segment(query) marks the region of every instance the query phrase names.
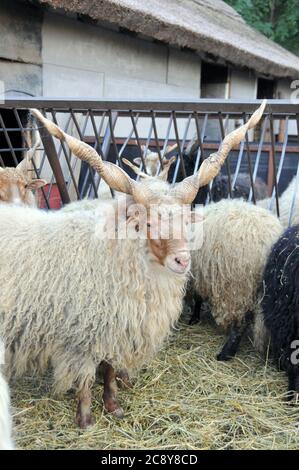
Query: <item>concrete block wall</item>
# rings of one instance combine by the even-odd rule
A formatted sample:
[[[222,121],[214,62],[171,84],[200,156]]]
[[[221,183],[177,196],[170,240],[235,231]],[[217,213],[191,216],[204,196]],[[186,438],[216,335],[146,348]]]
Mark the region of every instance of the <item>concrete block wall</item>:
[[[151,99],[155,100],[164,99],[198,99],[200,95],[200,59],[194,54],[177,50],[170,50],[166,45],[158,44],[97,26],[79,22],[71,18],[47,12],[44,17],[42,32],[43,90],[43,96],[82,97],[105,99]],[[124,137],[131,131],[131,121],[122,119],[118,125],[116,130],[118,137]],[[138,130],[141,137],[147,137],[149,131],[148,122],[140,121]],[[167,124],[165,120],[159,123],[159,137],[163,138],[166,132]],[[182,133],[184,124],[180,122],[179,127]],[[87,128],[87,133],[92,129]],[[172,129],[171,138],[174,134]]]
[[[35,95],[42,95],[42,73],[41,38],[42,14],[38,8],[18,2],[14,2],[7,0],[1,0],[0,9],[0,25],[1,29],[0,54],[0,81],[4,82],[4,91],[16,90],[21,94],[25,92]]]
[[[293,85],[293,89],[291,86],[292,84],[291,80],[285,79],[281,79],[277,81],[276,92],[277,98],[284,99],[291,99],[293,96],[295,99],[299,99],[299,82]],[[288,130],[289,135],[297,135],[298,130],[297,129],[297,124],[295,119],[289,121]],[[295,87],[294,89],[295,86],[297,90],[297,91],[294,95]]]
[[[48,96],[68,96],[72,93],[74,97],[90,96],[111,99],[147,99],[200,98],[200,59],[195,55],[178,51],[169,51],[168,47],[100,27],[82,23],[60,15],[49,13],[45,13],[42,31],[43,95]],[[75,82],[68,86],[68,79],[70,75],[79,85],[76,89]]]

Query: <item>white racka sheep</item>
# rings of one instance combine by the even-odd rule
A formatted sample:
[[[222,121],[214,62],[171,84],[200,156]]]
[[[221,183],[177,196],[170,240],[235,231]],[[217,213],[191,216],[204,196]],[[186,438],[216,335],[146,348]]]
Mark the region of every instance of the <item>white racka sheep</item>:
[[[9,203],[25,205],[35,207],[36,205],[36,200],[32,191],[42,187],[48,183],[42,179],[33,178],[29,171],[30,163],[37,149],[40,144],[40,140],[38,139],[35,145],[28,151],[22,161],[18,165],[17,167],[8,167],[4,168],[0,167],[0,203]]]
[[[282,224],[285,229],[290,225],[297,225],[299,222],[299,181],[297,182],[297,177],[294,177],[291,181],[288,186],[282,194],[279,199],[279,218]],[[276,215],[277,214],[276,207],[276,202],[274,198],[271,206],[271,198],[267,198],[257,202],[257,205],[264,208],[269,209]]]
[[[78,392],[77,422],[83,428],[91,423],[91,389],[99,364],[104,365],[104,390],[103,399],[105,408],[119,416],[124,415],[116,399],[115,370],[126,369],[130,372],[138,369],[158,351],[180,315],[185,284],[190,267],[190,256],[185,224],[191,219],[190,206],[200,186],[207,183],[218,173],[230,150],[244,138],[246,131],[260,120],[265,106],[264,102],[247,123],[227,136],[217,152],[204,161],[198,173],[173,187],[161,179],[145,178],[138,182],[132,179],[119,167],[109,162],[104,162],[92,147],[66,134],[35,109],[33,113],[55,137],[65,141],[76,156],[90,164],[113,189],[130,195],[99,206],[96,210],[47,213],[36,209],[2,205],[0,209],[0,275],[2,280],[0,295],[0,333],[5,338],[7,372],[17,376],[30,369],[42,373],[51,363],[53,370],[55,391],[62,392],[74,387]]]
[[[203,237],[201,248],[192,252],[192,259],[193,287],[198,296],[195,308],[193,320],[198,319],[202,300],[208,300],[211,307],[211,312],[217,324],[230,334],[222,350],[216,357],[220,360],[226,360],[235,355],[240,341],[250,320],[258,314],[257,290],[261,281],[268,254],[283,230],[282,226],[278,219],[268,211],[241,200],[223,200],[217,203],[213,203],[205,207],[203,211],[204,220],[202,229]]]
[[[13,443],[11,438],[12,428],[12,423],[10,411],[10,402],[9,391],[8,386],[0,370],[0,450],[11,450],[14,448]],[[2,355],[2,344],[0,341],[0,355]],[[0,356],[0,368],[2,361]]]

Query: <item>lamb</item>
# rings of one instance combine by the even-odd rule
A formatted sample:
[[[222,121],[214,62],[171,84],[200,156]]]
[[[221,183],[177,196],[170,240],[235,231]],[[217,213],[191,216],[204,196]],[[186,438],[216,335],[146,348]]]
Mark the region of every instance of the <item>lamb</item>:
[[[257,292],[267,257],[271,248],[282,232],[282,227],[278,219],[268,211],[241,200],[223,200],[217,203],[212,203],[204,208],[203,237],[201,249],[192,251],[192,258],[193,288],[197,297],[194,312],[191,323],[198,321],[202,300],[208,300],[211,307],[211,312],[217,324],[228,333],[228,337],[221,351],[217,356],[217,360],[227,360],[235,355],[242,337],[250,323],[255,319],[258,312]]]
[[[262,297],[261,300],[261,306],[266,332],[270,333],[271,345],[271,351],[279,367],[287,372],[288,380],[288,398],[291,399],[299,393],[299,281],[299,259],[298,255],[299,245],[299,224],[286,230],[273,247],[267,261],[263,277],[261,288]]]
[[[10,404],[9,391],[8,386],[0,370],[0,450],[12,450],[14,446],[11,437],[12,426],[10,410]],[[2,349],[2,345],[0,342],[0,349]]]
[[[34,146],[28,151],[23,159],[16,168],[14,167],[8,167],[4,168],[0,167],[0,202],[28,205],[32,207],[36,207],[36,201],[33,191],[44,186],[47,182],[42,179],[32,178],[29,171],[29,165],[40,143],[39,139]]]
[[[0,293],[0,333],[5,338],[7,373],[16,377],[29,369],[41,373],[51,364],[53,369],[54,391],[62,393],[73,388],[78,392],[77,422],[82,428],[92,424],[91,407],[91,389],[99,364],[104,367],[104,390],[103,399],[105,410],[123,417],[123,412],[117,400],[116,371],[126,369],[131,374],[147,363],[161,347],[180,315],[185,286],[190,268],[190,256],[186,224],[198,217],[190,211],[190,206],[201,185],[205,185],[218,173],[230,150],[244,138],[247,130],[255,126],[261,117],[266,103],[264,101],[247,123],[226,136],[218,151],[205,160],[198,173],[190,177],[173,187],[163,180],[150,177],[136,181],[128,176],[121,168],[109,162],[104,162],[93,148],[66,133],[36,110],[31,111],[56,138],[66,142],[73,154],[91,165],[111,188],[129,196],[104,203],[98,210],[63,212],[44,212],[33,208],[2,205],[0,209],[0,251],[6,254],[0,258],[0,274],[3,281]]]

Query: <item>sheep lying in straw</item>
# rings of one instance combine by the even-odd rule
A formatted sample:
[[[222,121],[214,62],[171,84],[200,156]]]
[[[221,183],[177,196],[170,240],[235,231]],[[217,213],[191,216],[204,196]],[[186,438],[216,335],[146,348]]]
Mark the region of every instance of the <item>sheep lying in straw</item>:
[[[7,371],[12,375],[20,375],[30,368],[42,373],[51,362],[53,369],[55,391],[62,392],[74,387],[78,392],[77,422],[82,428],[91,424],[91,387],[95,379],[97,367],[102,364],[104,368],[104,391],[103,398],[105,409],[121,417],[123,412],[117,400],[116,370],[136,371],[158,351],[180,315],[185,284],[190,267],[190,257],[186,227],[187,222],[191,220],[190,206],[200,186],[206,184],[218,173],[230,150],[244,138],[247,130],[255,126],[261,117],[265,106],[264,102],[247,123],[226,136],[218,152],[206,159],[197,174],[172,187],[166,181],[149,177],[137,182],[116,165],[103,161],[92,147],[65,133],[35,109],[34,114],[56,138],[66,142],[73,153],[82,160],[88,162],[113,189],[129,195],[127,202],[122,198],[107,203],[98,210],[48,213],[34,209],[3,205],[0,209],[0,252],[6,254],[0,258],[0,276],[4,280],[0,293],[0,332],[5,339]],[[33,259],[28,253],[34,253]]]
[[[261,304],[265,326],[270,335],[271,341],[271,350],[278,365],[287,372],[289,382],[288,386],[289,394],[289,398],[293,398],[293,392],[299,393],[299,225],[290,228],[281,236],[272,249],[267,262],[265,270],[261,289],[263,294]],[[257,338],[256,343],[262,346],[262,342]]]
[[[242,336],[251,318],[257,311],[257,289],[261,279],[266,260],[271,248],[282,232],[282,227],[278,219],[268,211],[241,200],[224,200],[206,206],[203,211],[204,218],[202,244],[201,248],[192,252],[192,258],[193,288],[198,297],[192,322],[198,319],[202,300],[209,300],[212,314],[217,324],[230,334],[217,359],[226,360],[235,355]]]
[[[40,143],[39,139],[34,146],[28,151],[23,159],[16,168],[12,167],[4,168],[0,167],[0,202],[28,205],[29,206],[36,207],[36,199],[32,192],[32,191],[42,187],[48,183],[42,179],[33,179],[29,170],[31,161]]]
[[[0,450],[9,450],[13,449],[13,445],[11,437],[12,425],[10,411],[10,405],[9,390],[6,382],[0,370]],[[0,342],[0,350],[2,349],[2,345]]]

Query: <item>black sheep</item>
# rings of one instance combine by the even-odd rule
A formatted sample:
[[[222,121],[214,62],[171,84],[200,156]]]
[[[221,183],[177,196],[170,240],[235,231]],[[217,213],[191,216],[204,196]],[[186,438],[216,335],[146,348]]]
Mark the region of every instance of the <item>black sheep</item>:
[[[229,197],[229,180],[227,175],[219,175],[215,177],[212,185],[210,197],[213,202],[217,202],[221,200]],[[250,193],[251,185],[250,176],[240,172],[237,177],[236,182],[232,191],[232,198],[242,198],[247,201]],[[255,196],[256,200],[264,199],[268,196],[266,183],[261,178],[257,177],[254,183]],[[183,155],[184,164],[186,176],[191,176],[194,172],[196,160],[196,151],[191,155],[186,152]],[[209,193],[208,185],[200,188],[193,204],[205,204]],[[168,181],[172,183],[175,172],[176,164],[174,164],[169,168]],[[176,182],[181,182],[184,178],[184,174],[180,163],[176,178]]]
[[[273,247],[265,269],[263,283],[263,289],[264,295],[261,303],[266,327],[271,337],[271,350],[279,367],[287,372],[289,382],[288,387],[289,393],[288,397],[293,398],[293,392],[299,393],[299,224],[288,229],[280,238]]]

